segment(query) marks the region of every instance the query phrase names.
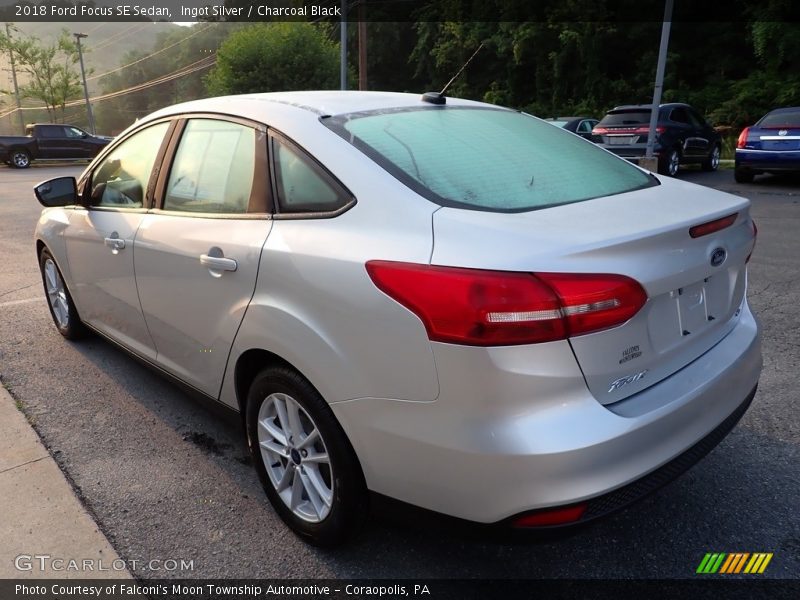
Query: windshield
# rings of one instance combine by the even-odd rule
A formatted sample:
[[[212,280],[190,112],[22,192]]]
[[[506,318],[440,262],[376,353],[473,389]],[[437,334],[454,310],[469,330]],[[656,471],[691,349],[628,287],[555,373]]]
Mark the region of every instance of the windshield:
[[[621,193],[657,184],[657,180],[633,166],[575,135],[528,115],[509,110],[486,108],[439,107],[357,113],[326,118],[321,121],[360,149],[403,183],[433,202],[446,206],[505,212],[527,211]]]

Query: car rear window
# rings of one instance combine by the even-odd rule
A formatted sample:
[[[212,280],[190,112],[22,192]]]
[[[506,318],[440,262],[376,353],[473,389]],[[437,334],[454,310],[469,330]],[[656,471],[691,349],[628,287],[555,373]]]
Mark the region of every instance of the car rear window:
[[[362,151],[399,180],[423,196],[440,205],[501,212],[517,212],[534,210],[626,192],[658,184],[655,179],[637,168],[573,134],[531,116],[504,109],[460,107],[431,107],[346,114],[322,119],[324,123]]]
[[[784,128],[796,128],[800,127],[800,108],[794,110],[788,111],[773,112],[766,115],[758,124],[761,127]]]
[[[610,127],[630,125],[646,124],[650,122],[651,110],[644,110],[634,109],[632,110],[625,110],[611,111],[605,115],[598,125],[599,126]]]

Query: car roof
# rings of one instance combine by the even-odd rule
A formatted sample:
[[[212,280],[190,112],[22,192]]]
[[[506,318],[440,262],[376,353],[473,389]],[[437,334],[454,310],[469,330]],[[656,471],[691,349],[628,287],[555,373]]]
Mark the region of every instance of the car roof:
[[[593,117],[583,116],[558,116],[560,117],[548,118],[544,120],[551,121],[571,121],[578,120],[593,119]]]
[[[153,117],[184,112],[217,112],[235,114],[258,119],[258,112],[274,109],[278,106],[287,106],[307,113],[307,118],[316,120],[321,116],[331,116],[366,111],[413,107],[430,107],[435,105],[422,101],[422,94],[386,92],[343,91],[302,91],[247,94],[208,98],[171,106],[154,113]],[[495,106],[473,101],[448,97],[446,106]]]
[[[611,111],[620,110],[628,110],[635,109],[648,110],[652,110],[652,103],[648,104],[630,105],[622,105],[614,107]],[[659,105],[659,108],[684,107],[690,107],[690,105],[683,103],[674,102],[672,103],[663,103]]]
[[[783,107],[774,109],[769,111],[767,114],[778,113],[787,112],[791,112],[800,110],[800,106],[796,106],[798,107]]]
[[[464,106],[511,110],[489,104],[462,99],[448,97],[444,106],[423,102],[421,94],[386,92],[346,91],[300,91],[290,92],[255,93],[202,99],[166,107],[141,119],[120,134],[120,138],[131,130],[156,119],[190,113],[207,113],[233,116],[247,119],[273,127],[302,145],[304,141],[312,143],[319,134],[320,118],[358,112],[400,109],[413,107],[442,109],[454,106]]]

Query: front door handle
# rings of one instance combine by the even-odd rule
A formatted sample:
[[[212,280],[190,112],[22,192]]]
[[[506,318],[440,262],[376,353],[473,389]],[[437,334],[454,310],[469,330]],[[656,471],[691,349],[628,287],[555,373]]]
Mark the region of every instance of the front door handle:
[[[213,270],[236,271],[238,267],[238,264],[236,260],[231,258],[218,257],[210,256],[206,254],[202,254],[200,257],[200,263],[208,268]]]
[[[105,237],[104,240],[104,244],[112,249],[114,253],[118,252],[120,250],[125,248],[125,240],[120,238],[112,237]]]

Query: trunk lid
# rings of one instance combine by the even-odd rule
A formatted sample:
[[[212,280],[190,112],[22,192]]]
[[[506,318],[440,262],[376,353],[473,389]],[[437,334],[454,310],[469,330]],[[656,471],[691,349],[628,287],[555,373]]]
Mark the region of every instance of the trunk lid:
[[[649,124],[651,113],[650,109],[623,109],[610,111],[595,127],[595,135],[601,139],[603,144],[611,146],[639,144],[648,142]]]
[[[800,150],[800,127],[769,127],[763,128],[755,127],[750,129],[748,139],[747,148],[759,149],[767,151],[796,151]]]
[[[746,277],[745,262],[754,245],[748,200],[684,182],[664,179],[661,185],[637,191],[535,211],[514,214],[441,208],[433,216],[434,244],[431,264],[511,271],[620,274],[637,279],[649,296],[645,306],[625,324],[609,329],[568,339],[591,392],[600,403],[611,404],[642,390],[671,375],[707,351],[733,329],[744,297]],[[690,227],[738,212],[733,225],[696,239],[689,236]]]

